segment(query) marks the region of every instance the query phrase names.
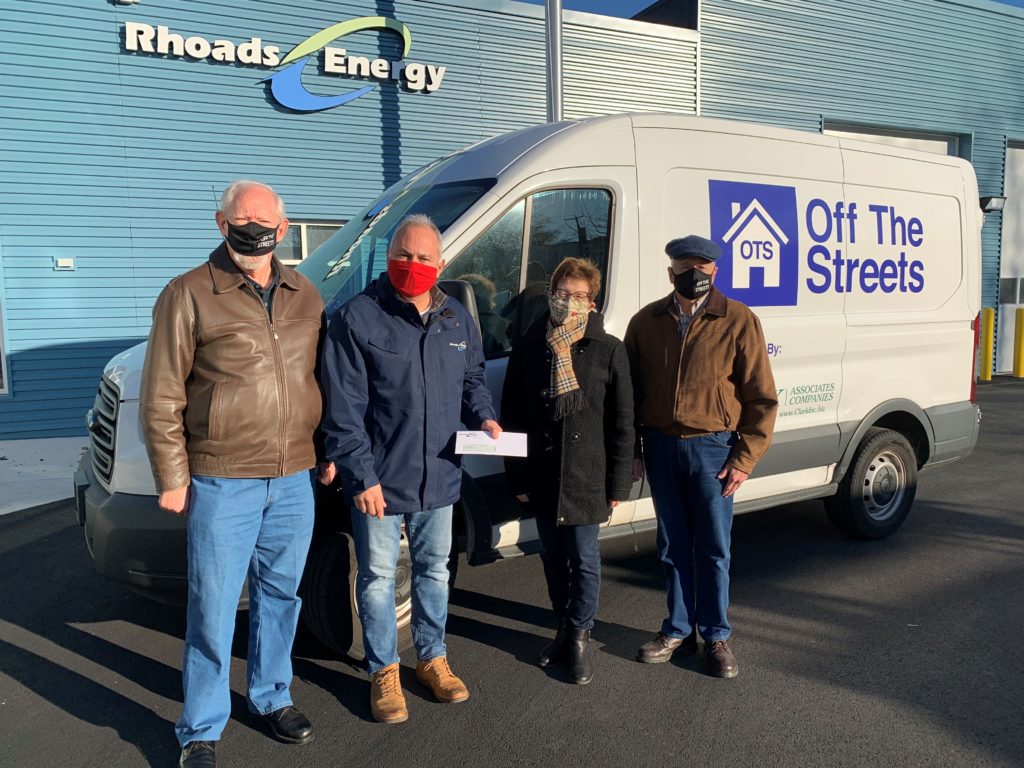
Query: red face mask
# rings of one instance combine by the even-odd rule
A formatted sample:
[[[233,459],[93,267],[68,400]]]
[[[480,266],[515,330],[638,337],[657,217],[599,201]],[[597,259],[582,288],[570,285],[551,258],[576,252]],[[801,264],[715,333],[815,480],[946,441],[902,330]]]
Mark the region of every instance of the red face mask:
[[[438,269],[431,265],[414,261],[393,259],[387,261],[387,272],[390,282],[399,294],[408,298],[416,297],[425,294],[433,288],[436,282],[438,274]]]

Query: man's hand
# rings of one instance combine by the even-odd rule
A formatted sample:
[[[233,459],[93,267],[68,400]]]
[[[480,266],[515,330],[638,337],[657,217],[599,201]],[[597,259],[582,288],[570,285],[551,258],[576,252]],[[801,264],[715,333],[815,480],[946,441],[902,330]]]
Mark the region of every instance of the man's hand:
[[[618,506],[620,502],[616,500],[612,500],[611,499],[607,500],[608,507],[613,509]]]
[[[643,459],[639,458],[635,458],[633,461],[632,470],[632,478],[633,482],[637,482],[643,478],[645,473],[645,468]]]
[[[525,504],[529,503],[529,494],[517,494],[515,497],[518,501]]]
[[[734,467],[728,465],[717,474],[717,479],[725,481],[722,493],[722,497],[730,497],[737,491],[745,480],[749,477],[749,473],[744,472],[739,470]]]
[[[336,465],[332,462],[320,462],[318,466],[318,478],[320,483],[325,486],[331,485],[335,478],[336,474]]]
[[[188,507],[190,486],[182,486],[182,487],[166,491],[159,494],[158,503],[159,508],[164,511],[176,515],[182,515],[187,513]]]
[[[361,512],[378,518],[383,519],[387,505],[384,499],[381,485],[379,483],[356,495],[353,500],[357,509]]]
[[[480,429],[489,433],[492,439],[497,439],[503,430],[495,420],[490,419],[483,422]]]

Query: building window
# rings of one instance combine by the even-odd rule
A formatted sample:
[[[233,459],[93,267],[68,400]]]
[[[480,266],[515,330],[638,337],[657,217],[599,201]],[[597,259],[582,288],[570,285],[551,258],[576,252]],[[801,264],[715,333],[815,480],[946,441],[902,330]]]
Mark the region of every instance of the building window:
[[[283,241],[277,245],[275,254],[282,263],[289,265],[298,264],[311,254],[331,236],[342,227],[345,223],[310,222],[290,221],[289,229]]]
[[[822,133],[843,138],[850,138],[904,148],[928,152],[935,154],[954,156],[959,156],[959,136],[939,133],[897,130],[873,126],[825,122]]]

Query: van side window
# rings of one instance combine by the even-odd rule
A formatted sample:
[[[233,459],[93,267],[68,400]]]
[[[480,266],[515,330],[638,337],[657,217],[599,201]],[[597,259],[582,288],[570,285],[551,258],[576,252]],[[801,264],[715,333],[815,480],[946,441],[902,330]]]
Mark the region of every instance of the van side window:
[[[604,189],[565,189],[540,192],[520,201],[455,259],[450,274],[473,285],[480,316],[485,353],[488,359],[505,355],[524,330],[542,315],[547,305],[546,293],[551,274],[562,259],[570,256],[591,259],[602,273],[602,285],[608,271],[612,194]],[[605,292],[604,287],[594,302],[601,308]]]
[[[464,280],[472,286],[477,306],[485,355],[488,359],[506,354],[510,347],[507,331],[509,322],[504,316],[505,309],[519,291],[524,235],[524,213],[527,202],[521,200],[507,212],[480,237],[457,257],[448,276],[454,273],[455,279]]]
[[[542,315],[547,305],[546,293],[551,276],[558,264],[567,257],[585,258],[593,261],[602,274],[602,291],[594,300],[599,310],[603,307],[604,287],[609,255],[611,207],[612,199],[610,191],[602,189],[567,189],[541,192],[530,197],[528,249],[526,255],[525,280],[517,307],[510,314],[509,336],[512,343]]]

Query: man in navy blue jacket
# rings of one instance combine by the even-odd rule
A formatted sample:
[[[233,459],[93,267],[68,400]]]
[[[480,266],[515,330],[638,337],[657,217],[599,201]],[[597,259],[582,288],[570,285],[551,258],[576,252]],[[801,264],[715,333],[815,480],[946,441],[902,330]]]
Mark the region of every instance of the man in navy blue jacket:
[[[468,700],[468,689],[448,666],[444,637],[448,596],[448,559],[451,547],[452,510],[461,488],[460,458],[454,453],[454,439],[461,422],[471,429],[486,429],[495,439],[500,433],[485,380],[481,336],[469,311],[434,285],[442,268],[440,232],[429,218],[420,214],[404,218],[396,229],[387,252],[387,272],[339,309],[331,321],[321,367],[327,410],[323,424],[327,457],[335,466],[352,507],[353,534],[358,562],[357,595],[371,680],[371,712],[379,722],[403,722],[408,714],[399,679],[394,578],[399,552],[401,522],[405,521],[413,572],[413,637],[418,659],[417,676],[441,702],[452,703]]]

